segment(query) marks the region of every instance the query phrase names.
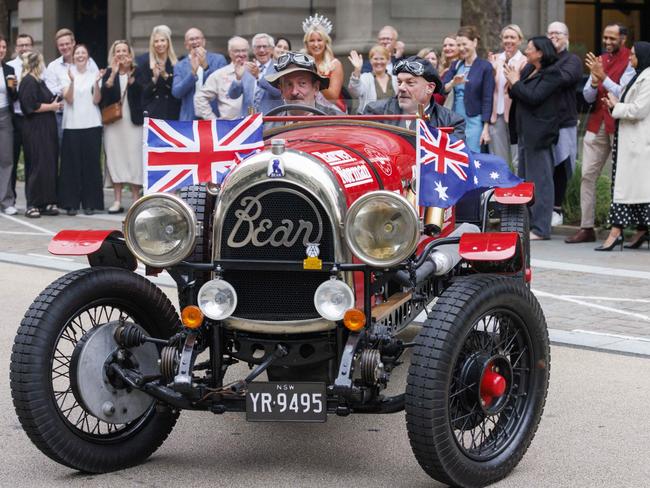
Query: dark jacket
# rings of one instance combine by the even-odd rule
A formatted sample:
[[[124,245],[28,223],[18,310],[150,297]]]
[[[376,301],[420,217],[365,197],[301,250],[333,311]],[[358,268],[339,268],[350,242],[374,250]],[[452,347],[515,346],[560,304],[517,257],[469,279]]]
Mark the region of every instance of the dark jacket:
[[[481,114],[481,122],[490,122],[493,105],[493,97],[495,84],[494,71],[491,63],[484,59],[476,58],[472,64],[469,71],[466,76],[467,81],[464,84],[464,102],[466,113],[470,118]],[[463,61],[461,60],[451,66],[442,79],[443,86],[452,80],[456,74]]]
[[[1,65],[5,82],[7,89],[7,93],[9,100],[9,109],[12,114],[13,112],[13,102],[17,100],[17,88],[16,90],[18,80],[15,79],[15,84],[13,89],[9,88],[7,81],[7,75],[15,75],[15,71],[13,67],[9,65],[2,61]]]
[[[142,93],[140,84],[136,81],[127,87],[127,98],[129,106],[131,118],[131,122],[135,125],[143,125],[144,119],[141,104]],[[124,88],[120,86],[120,82],[119,75],[116,75],[113,86],[109,88],[105,85],[111,73],[111,68],[108,67],[102,79],[101,94],[100,108],[103,108],[121,100]]]
[[[516,105],[516,125],[518,137],[523,137],[525,146],[534,149],[543,149],[557,143],[559,130],[558,105],[558,90],[562,85],[562,76],[555,65],[548,66],[532,76],[529,75],[534,71],[534,66],[526,65],[522,71],[520,80],[510,88],[510,95]]]
[[[558,59],[555,65],[560,72],[562,79],[562,84],[558,94],[558,116],[560,128],[573,127],[577,125],[578,116],[577,107],[577,96],[578,86],[582,84],[583,75],[582,62],[578,56],[565,50],[558,54]]]
[[[172,95],[172,91],[174,68],[168,58],[165,65],[165,70],[168,76],[166,80],[161,76],[159,76],[156,83],[153,82],[153,72],[150,67],[148,57],[145,62],[137,66],[136,71],[136,81],[142,86],[142,110],[147,113],[149,117],[168,120],[179,120],[181,101]]]
[[[429,123],[435,127],[454,127],[453,135],[464,140],[465,136],[465,122],[463,118],[455,113],[433,102],[429,106],[425,113],[430,116]],[[402,114],[403,112],[398,103],[397,97],[390,98],[368,103],[364,109],[364,114]],[[401,127],[406,127],[405,120],[387,120],[384,123]]]

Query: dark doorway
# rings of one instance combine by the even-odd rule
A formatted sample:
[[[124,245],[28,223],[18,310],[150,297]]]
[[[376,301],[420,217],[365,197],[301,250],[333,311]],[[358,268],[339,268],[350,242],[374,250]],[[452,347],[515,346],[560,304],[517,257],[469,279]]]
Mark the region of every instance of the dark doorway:
[[[605,26],[617,22],[627,26],[629,32],[627,44],[629,48],[635,41],[650,38],[650,1],[646,0],[566,0],[566,22],[570,30],[571,44],[571,51],[583,56],[587,52],[601,53],[601,34]]]
[[[107,47],[108,27],[107,22],[108,18],[107,14],[108,0],[74,0],[74,30],[76,39],[78,43],[82,43],[87,45],[91,56],[100,68],[106,67],[108,45]]]

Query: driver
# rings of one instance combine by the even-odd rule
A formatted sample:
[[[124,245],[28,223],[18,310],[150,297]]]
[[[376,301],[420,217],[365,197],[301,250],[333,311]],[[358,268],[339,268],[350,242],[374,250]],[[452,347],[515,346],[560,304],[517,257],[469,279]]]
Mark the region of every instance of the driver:
[[[319,103],[320,95],[320,90],[328,88],[330,79],[319,75],[313,58],[306,54],[294,52],[288,52],[281,55],[274,65],[276,72],[266,76],[266,80],[273,86],[280,89],[284,103],[288,105],[302,105],[312,107],[327,115],[340,115],[343,113],[332,105]],[[296,115],[309,113],[298,110],[293,110],[289,113]]]
[[[453,134],[461,139],[465,139],[465,123],[463,118],[435,102],[433,95],[441,86],[441,82],[435,69],[428,60],[415,56],[400,60],[393,65],[393,75],[397,76],[398,88],[396,96],[390,98],[368,103],[364,110],[364,114],[416,114],[419,103],[425,107],[424,113],[429,116],[429,124],[436,127],[454,127]],[[414,120],[390,120],[385,123],[415,130]]]

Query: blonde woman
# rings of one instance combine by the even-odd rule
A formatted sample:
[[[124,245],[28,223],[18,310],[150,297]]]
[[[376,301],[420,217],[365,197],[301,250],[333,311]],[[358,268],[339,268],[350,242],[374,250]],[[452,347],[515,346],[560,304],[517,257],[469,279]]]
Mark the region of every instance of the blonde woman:
[[[106,168],[113,184],[115,200],[108,210],[109,214],[120,213],[124,211],[122,204],[122,190],[124,184],[129,184],[134,199],[138,198],[143,181],[142,158],[142,135],[143,111],[141,105],[142,92],[141,87],[135,80],[134,53],[127,40],[119,40],[114,42],[109,51],[108,61],[109,65],[102,79],[100,108],[104,108],[115,103],[121,103],[122,109],[122,118],[104,127],[104,145],[106,156]]]
[[[526,63],[526,58],[520,50],[521,45],[525,37],[517,24],[510,24],[503,28],[500,35],[503,52],[490,56],[489,60],[492,64],[495,78],[495,86],[493,98],[493,105],[489,128],[490,140],[490,153],[498,156],[507,161],[511,161],[516,171],[518,165],[517,148],[516,142],[510,140],[509,115],[512,102],[506,86],[507,82],[504,72],[504,68],[506,64],[520,73]]]
[[[171,29],[165,25],[160,25],[153,28],[150,38],[148,60],[146,56],[138,64],[136,78],[142,89],[142,109],[147,112],[149,117],[171,120],[178,120],[180,112],[181,101],[172,95],[173,74],[177,59],[171,40]]]
[[[334,57],[331,45],[332,42],[327,29],[319,25],[312,25],[304,29],[305,33],[303,40],[305,52],[313,57],[320,75],[329,78],[329,87],[320,93],[331,103],[344,112],[347,110],[342,94],[344,72],[341,62]]]
[[[22,77],[19,88],[19,99],[24,118],[22,132],[25,156],[31,163],[31,167],[26,185],[27,203],[27,209],[25,215],[30,218],[37,218],[43,215],[58,215],[56,186],[58,151],[58,132],[55,113],[62,108],[62,102],[51,93],[42,78],[45,68],[42,55],[37,50],[23,55],[23,68]]]
[[[373,72],[361,73],[364,58],[353,49],[348,58],[353,66],[354,70],[350,77],[348,88],[351,96],[359,99],[358,113],[362,113],[367,103],[395,96],[397,92],[397,79],[387,72],[386,68],[390,58],[390,53],[383,45],[374,45],[369,52],[369,59]]]
[[[453,64],[460,58],[460,52],[457,40],[455,35],[449,35],[443,39],[441,58],[438,65],[439,76],[442,78]]]
[[[420,57],[428,60],[435,69],[438,70],[438,66],[439,62],[438,57],[436,51],[432,48],[423,48],[417,53],[417,57]]]

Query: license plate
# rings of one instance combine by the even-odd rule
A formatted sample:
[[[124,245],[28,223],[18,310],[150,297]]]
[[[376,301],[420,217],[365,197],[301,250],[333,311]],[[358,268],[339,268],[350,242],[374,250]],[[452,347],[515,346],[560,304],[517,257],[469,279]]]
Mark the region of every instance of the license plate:
[[[246,421],[253,421],[325,422],[327,418],[326,388],[324,383],[309,383],[303,382],[297,383],[275,382],[253,382],[248,385],[248,391],[246,397]]]

